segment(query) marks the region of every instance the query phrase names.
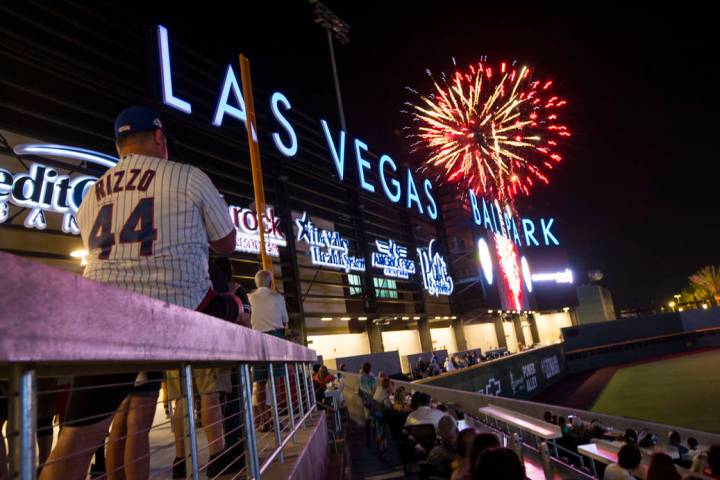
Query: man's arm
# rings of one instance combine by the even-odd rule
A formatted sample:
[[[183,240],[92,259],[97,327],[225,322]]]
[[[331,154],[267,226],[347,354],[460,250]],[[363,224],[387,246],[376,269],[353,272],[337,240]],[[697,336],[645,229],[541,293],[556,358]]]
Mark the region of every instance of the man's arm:
[[[243,306],[239,298],[235,297],[239,307],[240,311],[237,318],[237,323],[242,326],[244,326],[248,328],[252,328],[251,321],[251,314],[242,310]]]
[[[281,317],[283,325],[284,328],[287,329],[289,321],[289,318],[287,309],[286,304],[284,300],[284,297],[281,297],[282,301],[281,302]]]
[[[236,235],[237,231],[233,227],[233,229],[228,235],[221,239],[216,241],[209,241],[209,245],[214,251],[220,255],[226,256],[231,254],[234,252],[236,244]]]
[[[188,194],[199,208],[203,224],[207,233],[209,246],[220,255],[228,255],[235,251],[237,230],[231,220],[228,207],[218,191],[207,175],[197,168],[193,168],[190,174],[189,189]]]

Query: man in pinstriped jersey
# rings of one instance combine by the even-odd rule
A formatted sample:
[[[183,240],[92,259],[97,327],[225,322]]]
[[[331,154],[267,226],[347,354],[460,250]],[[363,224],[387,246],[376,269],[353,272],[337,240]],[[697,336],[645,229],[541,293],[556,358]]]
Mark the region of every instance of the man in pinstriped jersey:
[[[115,123],[116,144],[121,161],[103,175],[86,195],[78,213],[82,239],[89,253],[84,276],[190,309],[194,309],[230,321],[236,321],[242,309],[232,297],[219,295],[212,291],[208,273],[208,246],[221,255],[228,255],[235,250],[236,230],[229,216],[228,207],[208,177],[196,167],[169,161],[167,141],[159,115],[152,109],[131,106],[119,115]],[[108,471],[119,467],[128,479],[147,478],[149,470],[149,445],[147,431],[152,424],[161,376],[156,373],[76,377],[64,424],[58,442],[42,472],[42,479],[84,479],[94,448],[102,444],[114,412],[121,406],[118,415],[125,413],[123,435],[108,450]],[[112,384],[110,387],[77,389]],[[221,440],[215,448],[223,449]]]

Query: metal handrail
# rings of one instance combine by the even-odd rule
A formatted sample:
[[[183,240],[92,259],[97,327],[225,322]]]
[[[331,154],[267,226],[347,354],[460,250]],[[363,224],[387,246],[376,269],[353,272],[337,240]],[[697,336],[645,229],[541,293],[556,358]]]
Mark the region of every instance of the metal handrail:
[[[17,432],[11,442],[11,471],[19,478],[33,480],[36,475],[35,459],[37,423],[37,378],[62,374],[103,374],[121,372],[179,370],[185,422],[184,429],[187,433],[186,466],[193,479],[200,478],[197,435],[193,411],[193,370],[210,366],[239,367],[239,385],[242,390],[242,407],[246,433],[247,465],[251,478],[259,478],[277,460],[284,462],[283,449],[316,413],[314,392],[309,389],[310,363],[317,359],[315,351],[300,345],[193,311],[77,276],[0,251],[0,260],[5,268],[0,296],[0,378],[9,378],[10,431]],[[275,438],[274,447],[260,463],[253,411],[250,366],[255,364],[268,365],[271,409]],[[275,367],[285,369],[277,380],[283,383],[287,405],[281,409],[277,399]],[[280,429],[280,417],[289,417],[291,428],[288,433]],[[295,392],[291,388],[289,365],[295,372]],[[293,397],[294,393],[301,409],[297,418]]]
[[[152,363],[161,368],[161,363],[200,362],[214,363],[263,362],[314,362],[317,357],[315,351],[300,345],[138,294],[103,284],[9,254],[0,252],[0,263],[4,268],[0,298],[0,332],[0,365],[22,362],[51,363],[121,363],[127,365]]]
[[[668,432],[673,430],[679,432],[683,438],[694,437],[703,445],[720,444],[720,435],[708,432],[626,417],[608,415],[589,411],[511,398],[491,396],[449,388],[430,385],[392,380],[393,384],[397,386],[404,386],[407,391],[421,391],[431,395],[433,399],[439,402],[453,404],[463,411],[476,415],[479,408],[493,405],[502,407],[540,419],[543,418],[544,412],[549,411],[558,416],[574,415],[588,421],[595,419],[620,431],[631,428],[637,431]],[[347,391],[357,390],[359,375],[354,373],[343,372],[346,382]]]

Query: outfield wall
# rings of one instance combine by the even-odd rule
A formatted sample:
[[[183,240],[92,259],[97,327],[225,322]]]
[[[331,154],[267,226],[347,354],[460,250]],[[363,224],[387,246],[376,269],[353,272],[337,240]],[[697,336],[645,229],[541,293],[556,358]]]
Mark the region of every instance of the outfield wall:
[[[412,383],[443,387],[498,396],[522,399],[530,398],[561,379],[565,372],[565,363],[561,344],[538,348],[488,361],[441,375],[420,380]]]
[[[564,346],[568,371],[575,372],[640,361],[653,357],[682,353],[703,348],[720,348],[720,308],[685,312],[678,312],[605,322],[562,329],[564,338]]]

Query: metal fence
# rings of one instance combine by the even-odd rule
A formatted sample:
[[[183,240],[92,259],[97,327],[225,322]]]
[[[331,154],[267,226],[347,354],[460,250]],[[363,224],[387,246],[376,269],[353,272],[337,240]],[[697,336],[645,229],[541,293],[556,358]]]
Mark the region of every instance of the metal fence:
[[[314,350],[223,321],[0,253],[0,260],[6,266],[0,296],[0,436],[0,478],[95,478],[258,478],[300,451],[312,424],[325,418],[317,413],[311,366],[316,359]]]

